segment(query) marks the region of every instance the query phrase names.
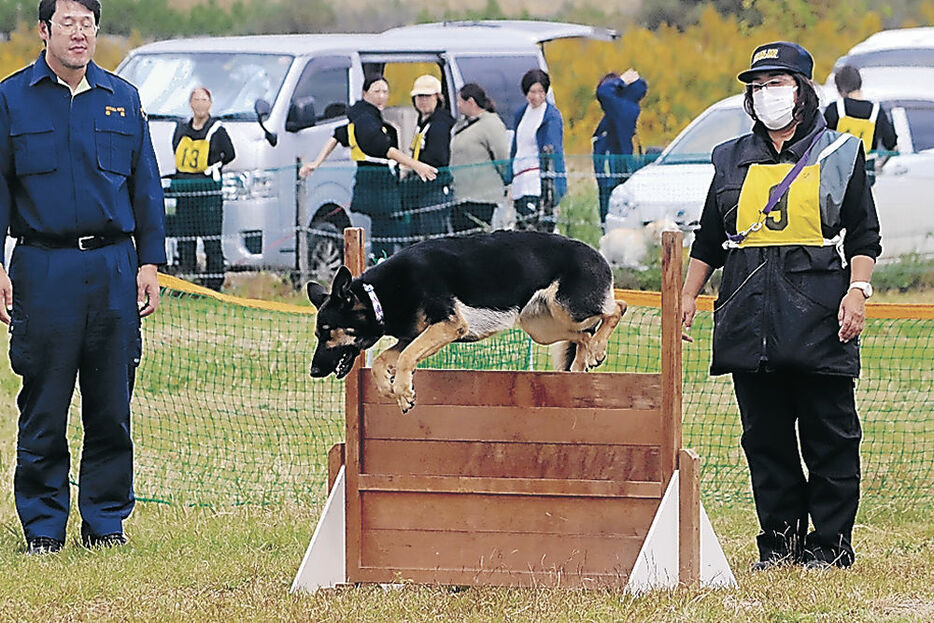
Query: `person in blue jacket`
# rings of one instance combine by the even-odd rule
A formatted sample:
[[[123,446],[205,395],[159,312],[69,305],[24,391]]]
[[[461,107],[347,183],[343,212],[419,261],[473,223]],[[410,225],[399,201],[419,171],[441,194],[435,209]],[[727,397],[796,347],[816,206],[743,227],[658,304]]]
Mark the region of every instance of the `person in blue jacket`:
[[[93,63],[101,8],[99,0],[41,0],[38,7],[38,30],[45,47],[35,62],[0,82],[0,231],[18,239],[8,271],[0,266],[0,320],[10,326],[10,364],[24,383],[18,397],[19,421],[14,487],[15,505],[24,531],[29,555],[57,552],[64,546],[70,502],[70,457],[66,436],[68,412],[77,376],[80,387],[84,441],[79,469],[78,504],[82,519],[81,542],[89,548],[125,545],[123,523],[134,507],[130,399],[141,354],[140,318],[153,313],[159,305],[158,265],[165,263],[164,207],[162,189],[146,118],[136,88]]]
[[[632,173],[633,138],[636,132],[636,123],[641,111],[639,103],[647,91],[647,84],[634,69],[630,68],[621,75],[614,73],[608,73],[598,82],[596,96],[604,114],[593,134],[593,160],[599,195],[599,211],[601,225],[605,225],[612,190],[627,179]]]
[[[551,232],[555,230],[557,205],[567,190],[563,143],[563,121],[560,111],[546,99],[550,84],[550,76],[541,69],[533,69],[524,74],[520,85],[528,103],[517,111],[514,121],[514,132],[511,149],[512,168],[511,173],[512,195],[516,212],[516,228]]]

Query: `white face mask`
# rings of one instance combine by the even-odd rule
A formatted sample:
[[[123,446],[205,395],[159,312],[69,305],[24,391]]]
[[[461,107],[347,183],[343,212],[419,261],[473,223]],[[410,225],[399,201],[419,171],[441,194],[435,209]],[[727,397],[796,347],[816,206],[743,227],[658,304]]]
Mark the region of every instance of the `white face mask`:
[[[758,119],[770,130],[777,130],[787,127],[793,120],[793,115],[795,104],[796,85],[788,85],[761,89],[753,93],[753,108]]]

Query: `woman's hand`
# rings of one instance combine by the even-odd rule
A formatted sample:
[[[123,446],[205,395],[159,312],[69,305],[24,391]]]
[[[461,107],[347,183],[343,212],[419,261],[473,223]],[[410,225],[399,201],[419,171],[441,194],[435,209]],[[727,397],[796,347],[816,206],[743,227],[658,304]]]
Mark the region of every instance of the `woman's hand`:
[[[841,301],[838,313],[838,320],[840,324],[840,328],[838,335],[841,342],[845,343],[860,335],[865,325],[865,309],[866,299],[862,292],[855,288],[849,290]]]
[[[420,161],[416,161],[413,165],[412,168],[422,181],[428,181],[436,179],[437,175],[437,169]]]
[[[628,68],[620,77],[626,85],[629,85],[640,79],[639,73],[633,68]]]
[[[299,174],[300,178],[304,179],[313,172],[320,166],[320,162],[316,160],[316,161],[309,163],[304,164],[299,170]]]
[[[684,328],[682,332],[682,340],[693,343],[693,339],[689,334],[697,308],[696,301],[696,297],[682,292],[682,324]]]

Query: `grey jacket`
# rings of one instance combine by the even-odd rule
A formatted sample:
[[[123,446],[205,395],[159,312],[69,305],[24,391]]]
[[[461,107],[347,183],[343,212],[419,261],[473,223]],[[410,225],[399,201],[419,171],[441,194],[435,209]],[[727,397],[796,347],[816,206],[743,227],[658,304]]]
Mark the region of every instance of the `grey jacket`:
[[[458,201],[499,204],[503,201],[505,194],[505,185],[500,172],[492,161],[507,161],[502,165],[508,167],[509,153],[509,144],[506,128],[498,114],[484,111],[474,120],[459,119],[454,127],[451,145],[451,164],[455,188],[455,195]]]

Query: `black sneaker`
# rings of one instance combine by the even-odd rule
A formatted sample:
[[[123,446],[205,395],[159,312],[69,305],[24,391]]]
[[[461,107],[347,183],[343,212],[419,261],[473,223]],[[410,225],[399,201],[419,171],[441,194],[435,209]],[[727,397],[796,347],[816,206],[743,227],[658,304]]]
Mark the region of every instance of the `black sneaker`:
[[[811,570],[817,570],[822,571],[831,569],[835,567],[835,565],[829,562],[819,559],[814,558],[806,561],[803,565],[804,569]]]
[[[28,556],[35,556],[56,553],[62,550],[64,546],[63,542],[53,538],[47,537],[37,537],[32,539],[28,540],[26,554]]]
[[[103,535],[98,535],[92,534],[82,523],[81,534],[82,545],[89,549],[99,549],[125,546],[128,542],[123,533],[114,533]]]
[[[776,557],[758,561],[751,566],[751,571],[755,572],[766,571],[787,566],[793,563],[790,556],[785,557]]]

